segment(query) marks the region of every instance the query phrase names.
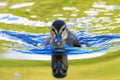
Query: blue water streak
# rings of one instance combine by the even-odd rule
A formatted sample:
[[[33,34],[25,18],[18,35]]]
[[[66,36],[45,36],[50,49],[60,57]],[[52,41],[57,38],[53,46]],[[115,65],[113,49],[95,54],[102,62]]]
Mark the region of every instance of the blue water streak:
[[[113,42],[120,41],[120,34],[107,34],[97,35],[93,35],[89,34],[84,31],[80,31],[76,33],[77,39],[78,37],[79,42],[81,45],[81,46],[85,45],[87,47],[84,47],[76,48],[65,45],[65,49],[67,54],[69,55],[73,54],[71,55],[80,54],[91,54],[95,52],[99,52],[108,50],[111,47],[117,46],[113,44]],[[48,34],[34,34],[21,32],[17,32],[5,30],[4,31],[0,31],[0,36],[4,37],[5,38],[6,38],[11,41],[15,41],[17,42],[21,41],[27,44],[29,44],[22,48],[25,48],[23,49],[13,48],[11,47],[13,51],[20,52],[26,54],[36,54],[51,55],[53,50],[54,50],[54,47],[50,45],[46,46],[45,46],[44,45],[46,38],[50,35]],[[30,48],[26,48],[30,45],[35,46],[35,47]],[[39,43],[39,46],[44,46],[44,47],[38,47],[38,45]],[[120,45],[120,43],[116,44],[119,45]],[[96,49],[91,49],[94,48]],[[19,44],[21,44],[20,42]]]

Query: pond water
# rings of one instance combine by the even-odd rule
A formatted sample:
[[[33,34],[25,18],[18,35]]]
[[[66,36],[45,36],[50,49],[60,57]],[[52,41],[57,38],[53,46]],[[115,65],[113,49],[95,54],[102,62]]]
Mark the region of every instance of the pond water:
[[[83,30],[72,30],[76,32],[75,34],[79,41],[82,47],[78,48],[70,47],[66,45],[64,46],[66,51],[67,56],[68,54],[68,59],[79,59],[90,58],[99,56],[103,55],[109,50],[112,48],[120,46],[120,33],[114,33],[109,32],[109,30],[113,30],[116,28],[120,27],[119,22],[120,24],[120,17],[119,19],[120,14],[116,14],[112,20],[110,16],[113,16],[114,14],[113,10],[118,10],[120,9],[120,5],[106,5],[106,3],[104,2],[95,2],[92,4],[92,8],[89,9],[83,12],[88,16],[84,16],[79,18],[69,18],[69,21],[65,23],[70,27],[73,26],[77,28],[83,28]],[[52,51],[54,48],[52,45],[44,46],[45,39],[49,36],[49,32],[48,34],[35,34],[24,32],[19,32],[11,30],[0,30],[0,40],[5,40],[14,42],[11,44],[3,44],[1,43],[2,46],[9,46],[11,50],[11,52],[6,53],[2,55],[2,57],[14,59],[18,59],[37,60],[51,60],[51,57]],[[52,22],[52,21],[47,22],[36,20],[30,20],[25,17],[17,16],[12,14],[4,13],[0,13],[0,23],[11,24],[19,25],[19,24],[37,27],[41,27],[50,26]],[[16,4],[10,7],[12,9],[19,8],[27,6],[31,6],[36,3],[32,2],[29,2],[31,3],[26,3]],[[69,7],[63,7],[62,9],[66,11],[72,11],[77,12],[70,15],[72,16],[77,16],[79,12],[80,11],[76,8],[67,6]],[[63,14],[53,14],[53,17],[57,17],[61,19],[66,20],[66,19]],[[100,13],[104,14],[104,16],[96,17],[96,16],[100,14]],[[38,16],[32,15],[34,19],[35,18]],[[94,22],[98,23],[99,24],[94,24]],[[90,32],[88,32],[92,30],[94,31]],[[100,31],[95,31],[98,30]]]
[[[25,3],[15,4],[11,6],[10,5],[10,9],[22,8],[23,7],[31,6],[35,4],[34,2],[23,2]]]
[[[13,47],[10,49],[14,52],[11,52],[11,54],[8,53],[4,54],[4,57],[22,59],[44,60],[45,59],[49,60],[51,59],[50,57],[54,48],[54,47],[50,45],[46,46],[44,46],[44,43],[45,39],[50,35],[48,34],[34,34],[22,32],[18,32],[10,31],[4,30],[6,31],[0,31],[0,39],[16,42],[20,43],[18,44],[3,44],[1,45]],[[117,42],[119,43],[120,39],[120,34],[106,34],[98,35],[94,35],[86,34],[88,33],[84,31],[80,31],[76,33],[77,38],[79,39],[79,43],[80,43],[82,47],[80,48],[68,47],[70,46],[65,45],[66,53],[67,54],[69,59],[76,59],[81,58],[79,59],[88,58],[99,56],[105,54],[106,51],[112,47],[120,46],[120,44],[113,44],[115,43],[113,42]]]

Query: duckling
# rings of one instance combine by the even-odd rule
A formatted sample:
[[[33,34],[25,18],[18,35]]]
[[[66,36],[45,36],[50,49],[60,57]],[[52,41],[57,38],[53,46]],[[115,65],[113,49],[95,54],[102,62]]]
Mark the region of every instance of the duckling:
[[[50,31],[50,35],[47,39],[45,43],[45,46],[49,44],[50,44],[56,47],[57,48],[61,48],[66,44],[73,47],[81,47],[78,40],[74,34],[69,30],[68,29],[64,21],[62,20],[56,20],[52,23]]]

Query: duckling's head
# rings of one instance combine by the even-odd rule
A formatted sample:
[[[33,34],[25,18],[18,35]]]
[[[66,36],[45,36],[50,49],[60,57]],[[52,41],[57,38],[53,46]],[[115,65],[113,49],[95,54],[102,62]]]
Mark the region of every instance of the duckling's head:
[[[52,44],[57,48],[59,48],[63,47],[63,46],[65,43],[65,41],[68,35],[67,32],[67,27],[64,21],[62,20],[55,20],[52,24],[50,33],[51,35],[52,40]]]

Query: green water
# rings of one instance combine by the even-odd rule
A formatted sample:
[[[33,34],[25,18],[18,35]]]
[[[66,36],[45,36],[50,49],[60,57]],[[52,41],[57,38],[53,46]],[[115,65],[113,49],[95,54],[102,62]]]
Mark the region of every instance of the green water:
[[[22,17],[24,17],[30,20],[38,20],[46,22],[52,21],[56,19],[65,19],[66,22],[77,23],[75,24],[86,25],[84,26],[79,26],[77,27],[73,25],[68,28],[74,32],[76,32],[80,30],[86,30],[89,34],[93,35],[106,34],[120,34],[120,1],[118,0],[72,0],[68,1],[62,0],[33,0],[0,0],[0,2],[6,1],[8,4],[4,7],[0,7],[0,13],[4,13],[5,14],[7,13]],[[64,80],[72,80],[74,79],[79,80],[79,78],[82,80],[118,80],[120,79],[119,75],[120,73],[119,66],[120,61],[119,54],[120,48],[118,47],[114,47],[116,48],[111,48],[107,55],[97,58],[82,60],[74,60],[69,62],[70,66],[68,77]],[[0,79],[3,80],[14,80],[13,75],[16,71],[20,72],[22,80],[27,80],[27,79],[31,80],[35,79],[37,80],[41,79],[46,80],[54,80],[54,78],[49,74],[51,74],[50,69],[50,62],[44,61],[26,61],[4,60],[0,60],[0,72],[2,75],[0,74]],[[20,24],[8,24],[1,22],[0,23],[0,30],[9,30],[21,32],[21,31],[25,32],[41,34],[42,33],[49,33],[49,31],[50,27],[48,26],[41,27],[37,26],[32,26]],[[14,42],[0,39],[0,43],[1,43],[0,47],[0,51],[1,53],[8,52],[11,47],[12,46],[6,46],[1,44],[12,44],[16,42]],[[24,2],[35,2],[34,6],[30,6],[14,9],[10,9],[10,5],[11,6],[15,4],[22,3]],[[109,6],[105,8],[92,7],[94,6],[92,5],[97,3],[96,2],[99,4],[104,4],[104,6]],[[96,15],[92,15],[87,15],[85,11],[94,11],[90,13],[93,14],[95,10],[96,11],[97,11]],[[75,8],[72,10],[63,10],[64,7],[70,7]],[[36,15],[37,17],[35,18],[29,17],[32,15]],[[79,21],[79,18],[85,19],[85,22],[83,21]],[[119,8],[112,9],[113,6],[118,6]],[[55,14],[62,14],[62,16],[55,16]],[[119,44],[119,41],[115,42],[113,43],[115,44]],[[48,75],[48,78],[45,76]],[[18,44],[17,41],[16,44]],[[92,18],[93,20],[90,19]],[[95,49],[97,48],[92,48]],[[42,71],[45,70],[47,71]]]

